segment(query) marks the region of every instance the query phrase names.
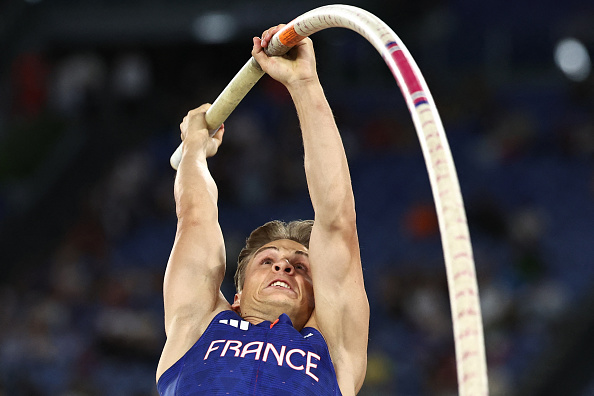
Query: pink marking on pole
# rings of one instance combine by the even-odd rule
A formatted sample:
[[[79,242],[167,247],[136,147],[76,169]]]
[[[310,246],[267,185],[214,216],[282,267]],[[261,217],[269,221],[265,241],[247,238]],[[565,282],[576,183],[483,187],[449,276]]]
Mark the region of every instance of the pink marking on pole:
[[[422,128],[425,128],[427,125],[434,124],[434,121],[433,120],[429,120],[427,121],[422,124]]]
[[[463,354],[462,360],[466,360],[467,359],[478,355],[478,352],[476,351],[468,351]]]
[[[454,279],[456,280],[461,277],[463,276],[467,276],[471,277],[474,275],[472,271],[467,270],[463,270],[456,273],[455,272]]]
[[[415,107],[420,105],[424,103],[428,103],[427,99],[424,94],[420,83],[403,51],[392,51],[391,55],[396,64],[399,71],[403,79],[405,87],[401,87],[406,90],[411,97],[415,94],[423,95],[413,102]]]
[[[458,292],[455,296],[456,299],[460,298],[464,296],[468,293],[468,295],[474,296],[475,294],[474,290],[469,288]]]
[[[470,336],[474,336],[478,335],[478,334],[477,330],[468,328],[466,328],[462,333],[458,335],[458,339],[461,340],[465,338]]]
[[[477,376],[476,375],[475,373],[468,373],[463,376],[463,382],[465,383],[471,379]]]
[[[466,252],[462,252],[460,253],[459,253],[453,256],[454,259],[457,259],[465,257],[469,257],[469,254]]]
[[[467,315],[470,316],[476,316],[477,314],[478,313],[471,308],[468,308],[468,309],[460,311],[458,314],[458,319],[460,319]]]
[[[466,294],[467,293],[472,296],[474,296],[474,290],[470,289],[465,289],[460,291],[457,293],[456,294],[456,298],[464,297]]]
[[[454,238],[457,240],[469,240],[469,238],[465,235],[459,235]]]

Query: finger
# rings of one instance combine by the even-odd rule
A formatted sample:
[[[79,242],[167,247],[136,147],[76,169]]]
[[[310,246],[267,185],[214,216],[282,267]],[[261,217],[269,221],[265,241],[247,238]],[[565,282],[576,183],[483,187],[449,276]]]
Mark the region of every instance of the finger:
[[[261,37],[262,37],[260,41],[260,45],[262,48],[266,48],[268,45],[269,40],[268,37],[267,31],[263,33]]]
[[[187,120],[188,116],[185,116],[180,124],[180,130],[183,132],[186,128],[187,130]]]
[[[269,40],[271,36],[270,32],[276,27],[272,27],[267,29],[261,35],[262,40]]]
[[[257,37],[253,37],[253,44],[252,55],[255,53],[261,52],[262,50],[262,41],[261,39]]]
[[[204,113],[211,107],[211,104],[209,103],[205,103],[198,107],[189,111],[188,114],[188,116],[192,116],[197,114]]]
[[[274,34],[275,34],[283,28],[287,24],[280,24],[267,30],[267,39],[270,40]]]
[[[212,137],[218,140],[222,140],[222,138],[225,132],[225,128],[224,123],[223,123]]]
[[[253,46],[251,54],[262,67],[266,61],[267,62],[268,58],[264,51],[263,52],[263,48],[261,44],[261,39],[254,37],[253,42]]]
[[[285,24],[280,24],[276,26],[268,29],[264,32],[263,31],[261,42],[261,46],[265,48],[267,47],[270,41],[275,34],[285,26]]]
[[[216,146],[218,147],[222,144],[223,136],[225,132],[224,124],[222,124],[212,137],[215,141],[216,142]]]
[[[186,127],[184,123],[182,123],[184,122],[180,123],[180,136],[182,142],[185,138],[187,128]]]
[[[190,128],[195,129],[207,129],[206,116],[207,110],[211,107],[211,103],[205,103],[197,108],[190,110],[183,120],[182,125],[182,132],[186,131]]]

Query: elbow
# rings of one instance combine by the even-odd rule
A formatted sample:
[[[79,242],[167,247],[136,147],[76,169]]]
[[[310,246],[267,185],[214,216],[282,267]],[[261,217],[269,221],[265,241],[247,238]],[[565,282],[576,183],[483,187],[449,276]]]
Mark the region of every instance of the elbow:
[[[326,205],[319,207],[314,207],[315,215],[315,220],[318,225],[335,232],[343,230],[346,231],[353,231],[356,227],[356,214],[354,200],[351,194],[343,199],[339,200],[328,200],[328,202],[332,202],[335,204]]]
[[[176,184],[174,190],[174,194],[176,205],[176,212],[178,220],[184,219],[192,221],[207,218],[212,215],[217,216],[218,212],[217,206],[218,192],[216,185],[212,179],[207,180],[203,183],[197,183],[193,185],[184,184],[176,180]]]
[[[206,195],[179,194],[176,198],[176,213],[178,221],[178,224],[183,224],[193,226],[216,223],[218,218],[218,209],[215,195],[210,194]]]
[[[333,231],[338,232],[351,234],[356,231],[356,214],[354,210],[350,211],[343,211],[333,216],[327,224],[328,228]]]
[[[215,204],[211,208],[207,205],[185,205],[177,205],[176,212],[178,221],[178,225],[190,226],[194,227],[195,226],[208,225],[215,221],[216,224],[218,217],[218,210]]]

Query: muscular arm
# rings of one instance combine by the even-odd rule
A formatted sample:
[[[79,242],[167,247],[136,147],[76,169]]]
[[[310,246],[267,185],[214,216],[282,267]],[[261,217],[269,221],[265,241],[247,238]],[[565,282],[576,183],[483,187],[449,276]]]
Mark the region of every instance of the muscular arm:
[[[193,345],[215,314],[228,306],[220,291],[225,269],[225,254],[223,238],[218,220],[217,198],[218,194],[216,185],[208,169],[206,158],[215,154],[221,142],[223,130],[219,131],[213,138],[209,138],[204,121],[204,113],[209,106],[205,105],[188,113],[181,125],[184,149],[174,186],[178,224],[174,243],[165,274],[164,287],[165,328],[167,336],[167,341],[163,351],[157,372],[157,378]]]
[[[253,54],[266,72],[283,83],[289,91],[295,104],[301,125],[305,156],[305,170],[311,199],[315,214],[315,219],[310,241],[309,250],[316,305],[311,323],[323,333],[329,347],[343,394],[355,394],[360,388],[365,377],[369,320],[369,307],[364,287],[356,225],[355,206],[347,160],[339,132],[317,76],[312,45],[310,39],[305,39],[284,59],[268,58],[261,52],[261,42],[255,41]],[[262,36],[266,40],[278,29],[271,29]]]
[[[314,318],[331,347],[333,360],[340,364],[346,378],[339,378],[343,384],[352,378],[351,386],[358,390],[362,384],[366,367],[367,334],[369,323],[369,308],[364,287],[355,218],[355,206],[348,166],[342,143],[330,110],[319,85],[310,85],[290,90],[298,112],[302,131],[305,155],[305,168],[311,200],[316,215],[309,245],[316,304]]]

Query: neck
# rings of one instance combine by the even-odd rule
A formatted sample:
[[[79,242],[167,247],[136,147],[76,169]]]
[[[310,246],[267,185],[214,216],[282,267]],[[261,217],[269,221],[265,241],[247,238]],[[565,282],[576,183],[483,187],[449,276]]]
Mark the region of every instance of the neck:
[[[288,310],[283,309],[281,306],[276,306],[272,307],[268,306],[266,311],[262,311],[252,308],[242,309],[241,307],[236,311],[242,318],[244,320],[252,324],[256,325],[265,321],[274,322],[281,314],[285,313],[290,318],[293,325],[299,332],[302,329],[309,318],[303,319]]]

